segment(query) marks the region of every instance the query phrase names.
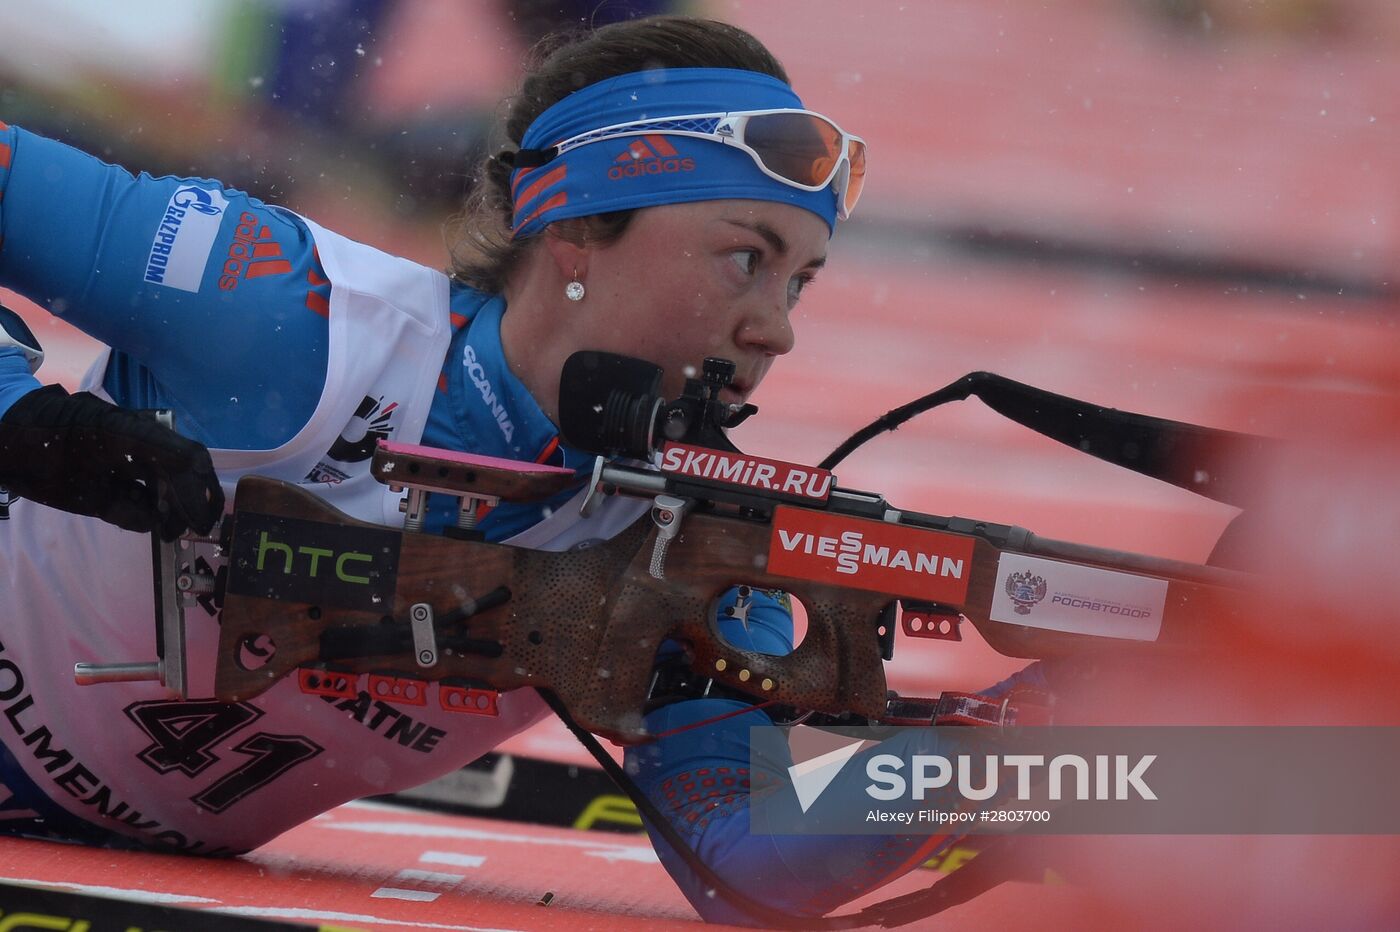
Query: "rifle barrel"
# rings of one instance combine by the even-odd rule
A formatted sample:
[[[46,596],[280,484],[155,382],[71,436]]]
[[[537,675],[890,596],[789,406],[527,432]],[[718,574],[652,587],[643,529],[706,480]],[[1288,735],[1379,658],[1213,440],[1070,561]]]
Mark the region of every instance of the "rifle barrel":
[[[1239,571],[1042,537],[1032,534],[1022,552],[1031,555],[1077,563],[1097,564],[1106,568],[1117,569],[1232,589],[1246,589],[1258,584],[1258,580],[1253,574]]]

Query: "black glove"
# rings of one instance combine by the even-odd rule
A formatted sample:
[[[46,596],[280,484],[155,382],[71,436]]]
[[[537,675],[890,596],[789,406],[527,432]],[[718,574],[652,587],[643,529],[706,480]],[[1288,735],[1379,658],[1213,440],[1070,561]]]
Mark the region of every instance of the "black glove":
[[[96,517],[125,529],[140,532],[158,531],[163,540],[173,540],[189,528],[207,534],[222,513],[225,500],[206,447],[176,433],[150,417],[116,407],[85,391],[71,396],[59,385],[49,385],[20,397],[0,419],[0,485],[21,497],[69,512]]]

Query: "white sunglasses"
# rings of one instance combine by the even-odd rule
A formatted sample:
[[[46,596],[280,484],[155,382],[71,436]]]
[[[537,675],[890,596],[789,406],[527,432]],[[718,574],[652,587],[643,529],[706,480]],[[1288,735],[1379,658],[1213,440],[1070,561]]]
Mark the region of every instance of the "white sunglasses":
[[[539,167],[580,146],[631,135],[670,135],[706,139],[746,151],[766,176],[804,191],[819,191],[834,183],[840,219],[849,217],[862,192],[866,169],[866,144],[862,138],[846,133],[826,117],[811,111],[794,109],[774,109],[671,116],[615,124],[570,137],[551,147],[540,149],[522,149],[515,153],[514,166],[522,168]]]

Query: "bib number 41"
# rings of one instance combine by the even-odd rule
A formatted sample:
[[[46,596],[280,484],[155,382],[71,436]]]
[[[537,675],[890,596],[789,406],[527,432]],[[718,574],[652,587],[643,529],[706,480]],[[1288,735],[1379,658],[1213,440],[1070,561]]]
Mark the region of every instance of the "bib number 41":
[[[161,775],[177,771],[194,778],[221,761],[211,748],[217,747],[262,716],[263,711],[249,703],[180,700],[137,702],[126,708],[126,714],[154,742],[139,753],[139,759]],[[324,752],[322,747],[304,736],[255,732],[229,749],[248,758],[190,798],[197,806],[220,814],[242,799],[258,791],[288,771]]]

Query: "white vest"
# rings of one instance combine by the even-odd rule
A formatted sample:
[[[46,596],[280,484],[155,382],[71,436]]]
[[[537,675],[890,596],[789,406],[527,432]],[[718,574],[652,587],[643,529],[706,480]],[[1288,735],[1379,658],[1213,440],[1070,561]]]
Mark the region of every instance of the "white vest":
[[[370,698],[330,701],[302,692],[296,676],[286,677],[263,695],[232,709],[199,704],[171,705],[157,683],[74,685],[74,662],[148,660],[155,656],[149,537],[21,500],[0,527],[0,740],[49,799],[82,818],[119,832],[196,851],[247,850],[346,800],[409,788],[464,765],[542,717],[548,710],[531,689],[501,695],[495,718],[439,709],[436,684],[428,684],[423,706]],[[230,502],[239,476],[256,474],[304,484],[337,508],[361,520],[401,527],[400,496],[369,476],[367,458],[349,464],[327,458],[339,439],[358,440],[370,425],[404,443],[420,441],[450,338],[447,279],[435,271],[346,239],[307,221],[331,285],[327,384],[311,419],[291,441],[274,451],[210,451]],[[617,534],[645,511],[646,502],[612,498],[586,522],[571,504],[511,542],[552,551]],[[211,697],[218,622],[199,608],[186,611],[190,697]],[[87,375],[88,389],[99,393],[105,355]],[[355,416],[366,397],[375,405],[369,419]]]

